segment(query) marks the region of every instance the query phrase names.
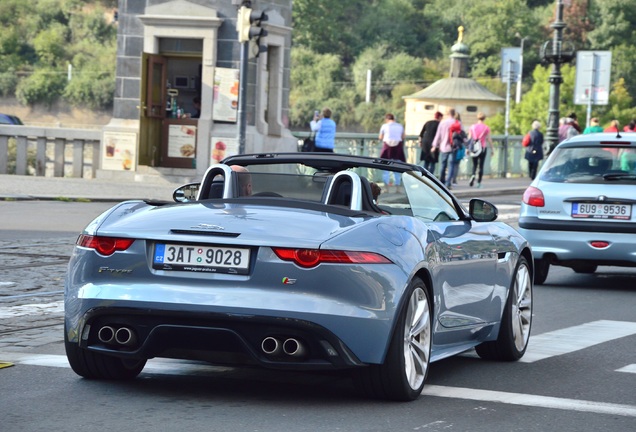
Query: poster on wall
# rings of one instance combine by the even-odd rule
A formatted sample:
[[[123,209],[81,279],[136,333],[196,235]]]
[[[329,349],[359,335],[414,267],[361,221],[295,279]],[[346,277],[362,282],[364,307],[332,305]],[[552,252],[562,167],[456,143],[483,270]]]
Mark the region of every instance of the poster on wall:
[[[105,131],[103,134],[102,159],[102,169],[107,170],[135,170],[137,157],[137,134],[128,132],[117,132]]]
[[[185,158],[194,158],[196,151],[196,126],[179,124],[170,124],[168,131],[168,157]]]
[[[220,163],[220,161],[229,156],[235,155],[239,153],[239,146],[237,138],[213,137],[211,140],[211,164],[215,164]]]
[[[216,67],[215,72],[213,95],[213,121],[237,122],[239,85],[239,69],[221,68]]]

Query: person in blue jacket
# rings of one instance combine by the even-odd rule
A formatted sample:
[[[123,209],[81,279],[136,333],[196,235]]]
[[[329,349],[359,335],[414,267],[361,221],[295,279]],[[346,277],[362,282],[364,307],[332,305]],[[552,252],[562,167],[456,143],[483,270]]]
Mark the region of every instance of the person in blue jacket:
[[[329,108],[323,108],[320,115],[315,115],[314,118],[310,123],[311,130],[315,133],[315,147],[314,151],[319,152],[333,152],[335,146],[336,124],[331,118],[332,113]]]

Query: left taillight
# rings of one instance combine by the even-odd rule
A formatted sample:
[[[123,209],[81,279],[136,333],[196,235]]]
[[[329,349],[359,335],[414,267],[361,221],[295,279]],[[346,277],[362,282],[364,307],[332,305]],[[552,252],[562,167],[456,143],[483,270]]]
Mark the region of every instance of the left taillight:
[[[524,203],[530,206],[537,207],[545,207],[545,199],[543,194],[541,190],[535,187],[531,186],[526,189],[523,195],[522,199]]]
[[[86,235],[80,235],[77,240],[76,245],[83,247],[93,249],[101,255],[108,256],[118,251],[123,251],[129,248],[135,240],[133,239]]]
[[[373,252],[332,250],[308,249],[278,248],[272,248],[275,254],[282,260],[287,261],[291,261],[300,266],[306,268],[314,267],[322,263],[339,264],[391,264],[390,260],[382,255]]]

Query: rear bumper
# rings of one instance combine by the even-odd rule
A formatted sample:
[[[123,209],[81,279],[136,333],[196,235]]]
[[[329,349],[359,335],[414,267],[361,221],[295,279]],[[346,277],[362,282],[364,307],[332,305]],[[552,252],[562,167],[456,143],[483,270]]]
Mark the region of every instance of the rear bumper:
[[[82,318],[76,334],[80,335],[79,346],[84,349],[128,359],[146,359],[155,357],[176,358],[207,361],[215,364],[238,365],[258,365],[269,368],[301,370],[339,369],[364,365],[341,340],[325,328],[304,320],[228,314],[197,312],[161,311],[155,304],[150,312],[147,308],[106,307],[90,309]],[[107,341],[99,331],[105,328],[111,329],[119,335],[118,330],[123,329],[132,334],[131,340],[122,341],[117,338]],[[277,341],[263,348],[263,340]],[[75,333],[66,322],[70,335]],[[286,342],[291,349],[282,350]]]
[[[547,258],[556,263],[571,261],[594,261],[597,265],[636,266],[636,231],[633,223],[609,223],[569,221],[542,221],[537,218],[520,218],[518,231],[527,239],[532,248],[534,259],[541,259]],[[595,248],[590,244],[594,241],[605,241],[610,244],[605,248]]]

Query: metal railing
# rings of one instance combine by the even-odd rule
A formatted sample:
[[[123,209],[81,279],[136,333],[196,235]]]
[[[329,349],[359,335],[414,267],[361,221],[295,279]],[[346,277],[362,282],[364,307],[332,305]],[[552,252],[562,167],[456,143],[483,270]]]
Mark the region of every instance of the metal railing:
[[[0,125],[0,174],[10,174],[60,177],[95,178],[96,172],[100,165],[100,146],[102,131],[94,129],[80,129]],[[485,177],[516,177],[524,175],[525,165],[523,161],[524,150],[521,144],[522,136],[509,136],[506,143],[505,136],[498,135],[493,137],[494,152],[487,156],[484,172]],[[337,133],[335,153],[379,157],[381,146],[376,134],[348,133]],[[420,149],[416,136],[407,136],[405,144],[405,151],[408,163],[420,164]],[[469,177],[472,172],[472,160],[468,156],[460,162],[459,178]],[[299,139],[299,143],[308,136],[309,132],[295,132],[294,136]]]
[[[526,175],[527,169],[523,162],[525,150],[521,143],[523,136],[508,136],[507,141],[504,135],[492,135],[494,152],[487,154],[484,170],[484,177],[520,177]],[[348,133],[337,133],[334,151],[337,153],[375,157],[379,157],[383,145],[378,139],[376,134]],[[407,136],[405,140],[405,151],[407,162],[420,165],[420,149],[417,136]],[[472,173],[472,158],[467,155],[460,163],[458,178],[468,178]],[[309,132],[294,132],[293,135],[299,139],[299,149],[303,140],[309,136]],[[435,174],[439,174],[439,164],[437,164]]]

